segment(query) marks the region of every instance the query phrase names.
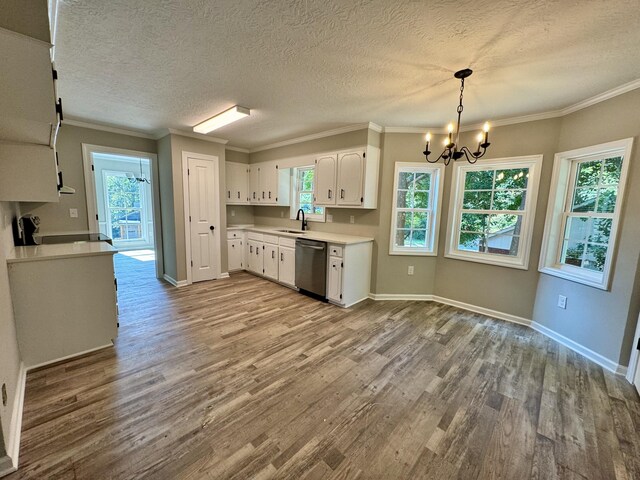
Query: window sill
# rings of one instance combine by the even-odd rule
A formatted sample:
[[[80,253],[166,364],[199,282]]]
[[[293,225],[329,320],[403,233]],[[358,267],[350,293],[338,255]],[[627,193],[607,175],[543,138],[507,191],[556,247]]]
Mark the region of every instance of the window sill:
[[[604,275],[598,275],[580,274],[577,272],[573,272],[560,266],[547,266],[539,268],[539,272],[584,285],[606,291],[609,290],[608,285],[608,281],[604,277]]]
[[[406,251],[390,250],[388,255],[399,256],[437,256],[437,252],[419,251]]]
[[[444,255],[445,257],[454,259],[474,262],[502,267],[515,268],[515,269],[528,270],[527,261],[517,257],[509,258],[495,258],[498,256],[491,254],[475,255],[456,252],[449,252]]]

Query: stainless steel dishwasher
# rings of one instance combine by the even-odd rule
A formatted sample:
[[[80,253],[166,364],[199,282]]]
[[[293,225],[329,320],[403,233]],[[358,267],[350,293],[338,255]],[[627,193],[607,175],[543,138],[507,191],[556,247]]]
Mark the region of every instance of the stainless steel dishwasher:
[[[296,238],[295,275],[296,286],[301,292],[321,299],[326,300],[327,249],[327,242]]]

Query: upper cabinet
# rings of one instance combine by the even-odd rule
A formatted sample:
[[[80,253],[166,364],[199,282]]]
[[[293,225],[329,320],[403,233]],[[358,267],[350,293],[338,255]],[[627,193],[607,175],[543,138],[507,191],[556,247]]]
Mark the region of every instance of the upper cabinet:
[[[263,162],[261,163],[253,164],[249,166],[249,195],[250,203],[256,205],[269,205],[288,206],[290,202],[290,181],[291,169],[280,169],[277,162]]]
[[[0,142],[0,185],[0,201],[47,202],[59,202],[58,183],[56,179],[58,175],[54,150],[48,146],[31,144],[9,144]]]
[[[320,156],[316,159],[315,186],[315,204],[321,206],[352,208],[362,208],[373,209],[377,208],[377,198],[379,167],[379,148],[368,146],[360,149],[338,152],[334,154]]]
[[[58,108],[55,95],[54,78],[50,56],[50,44],[12,31],[0,28],[0,63],[2,67],[0,78],[0,140],[6,142],[39,144],[53,147],[59,122]]]
[[[226,203],[232,205],[245,204],[249,204],[249,165],[240,163],[226,162]]]

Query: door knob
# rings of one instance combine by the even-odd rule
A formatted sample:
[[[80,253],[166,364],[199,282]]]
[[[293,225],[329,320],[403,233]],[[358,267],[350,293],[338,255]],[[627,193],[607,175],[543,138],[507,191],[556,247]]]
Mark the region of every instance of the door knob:
[[[215,227],[214,226],[210,226],[209,228],[212,232],[213,231]]]

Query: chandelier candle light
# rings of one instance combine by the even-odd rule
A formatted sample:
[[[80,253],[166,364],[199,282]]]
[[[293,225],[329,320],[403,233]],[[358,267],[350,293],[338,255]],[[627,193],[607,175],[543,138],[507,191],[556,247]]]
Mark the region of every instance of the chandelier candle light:
[[[436,163],[442,158],[445,165],[448,165],[452,159],[457,160],[464,156],[469,163],[473,164],[486,153],[487,149],[490,145],[488,138],[489,128],[489,123],[485,122],[482,132],[477,135],[478,144],[476,149],[473,153],[468,147],[464,146],[460,147],[459,142],[461,117],[463,110],[463,96],[465,79],[473,73],[472,70],[467,68],[454,73],[454,77],[461,80],[459,103],[457,110],[458,115],[455,136],[455,142],[453,137],[454,129],[453,123],[449,123],[448,128],[448,134],[444,141],[444,149],[440,155],[436,160],[428,160],[431,153],[429,149],[431,138],[430,132],[426,134],[426,147],[423,153],[429,163]]]

